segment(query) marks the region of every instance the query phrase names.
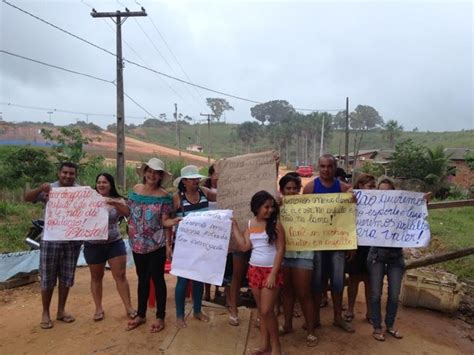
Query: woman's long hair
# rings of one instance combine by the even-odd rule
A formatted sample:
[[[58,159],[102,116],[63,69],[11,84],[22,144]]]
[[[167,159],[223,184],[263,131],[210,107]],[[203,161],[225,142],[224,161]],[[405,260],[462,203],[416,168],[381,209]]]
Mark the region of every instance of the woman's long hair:
[[[275,199],[271,194],[263,190],[256,193],[252,196],[250,207],[253,214],[257,217],[258,211],[260,208],[266,201],[271,200],[273,204],[273,211],[270,216],[266,223],[266,232],[268,236],[268,243],[271,244],[276,240],[276,229],[278,220],[279,212],[279,207]]]
[[[287,174],[282,177],[279,181],[279,185],[280,191],[283,191],[284,187],[290,182],[294,182],[299,190],[301,190],[302,184],[301,177],[298,173],[294,172],[288,172]]]
[[[97,192],[97,187],[96,187],[99,177],[102,176],[106,178],[110,185],[111,186],[109,196],[115,198],[124,198],[118,192],[116,188],[115,182],[113,177],[111,174],[104,172],[99,174],[98,174],[95,180],[95,189]]]

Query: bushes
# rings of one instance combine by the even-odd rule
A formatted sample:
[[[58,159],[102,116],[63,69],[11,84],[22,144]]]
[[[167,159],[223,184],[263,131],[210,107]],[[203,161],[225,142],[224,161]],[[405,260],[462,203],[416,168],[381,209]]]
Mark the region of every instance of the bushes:
[[[23,188],[27,184],[38,184],[46,181],[50,181],[55,176],[55,168],[49,157],[47,152],[43,150],[29,147],[9,147],[2,149],[0,156],[0,185],[2,188],[13,189]]]

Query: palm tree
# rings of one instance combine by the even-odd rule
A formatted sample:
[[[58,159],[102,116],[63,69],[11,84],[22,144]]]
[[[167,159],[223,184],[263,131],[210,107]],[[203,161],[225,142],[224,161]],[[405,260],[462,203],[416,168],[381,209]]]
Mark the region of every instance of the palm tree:
[[[400,136],[400,135],[403,130],[403,126],[399,124],[396,120],[390,120],[386,122],[387,123],[383,126],[384,128],[384,136],[388,139],[390,148],[394,149],[396,137]]]

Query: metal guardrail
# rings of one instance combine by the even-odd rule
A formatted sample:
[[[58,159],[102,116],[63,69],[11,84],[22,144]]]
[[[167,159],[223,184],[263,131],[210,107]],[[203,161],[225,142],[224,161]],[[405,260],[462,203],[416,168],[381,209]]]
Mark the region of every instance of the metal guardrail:
[[[429,203],[428,205],[428,209],[437,209],[450,208],[461,207],[474,206],[474,199],[470,199],[466,200],[459,200],[455,201],[439,202]]]

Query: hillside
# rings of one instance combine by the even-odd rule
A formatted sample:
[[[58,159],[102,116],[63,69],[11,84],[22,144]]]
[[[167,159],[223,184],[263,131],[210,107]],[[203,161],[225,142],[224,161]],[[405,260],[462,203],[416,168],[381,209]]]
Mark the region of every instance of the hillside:
[[[154,154],[169,157],[178,157],[174,123],[164,123],[157,127],[132,126],[126,128],[127,142],[126,140],[127,159],[134,160],[143,160]],[[463,147],[474,148],[474,129],[456,132],[403,132],[397,140],[399,142],[409,138],[430,148],[440,145],[454,148]],[[215,158],[227,157],[247,153],[244,145],[235,135],[236,124],[214,123],[211,126],[211,156]],[[14,124],[0,121],[0,144],[19,144],[46,145],[38,130],[44,127],[51,128],[51,125],[30,123]],[[189,145],[201,143],[204,153],[183,153],[184,159],[200,165],[207,162],[207,155],[209,138],[207,124],[197,125],[181,124],[181,146],[183,150]],[[111,132],[93,130],[86,128],[83,133],[92,137],[100,136],[102,141],[91,144],[86,148],[90,153],[102,155],[109,158],[115,158],[115,136]],[[360,149],[390,149],[388,142],[380,130],[366,132]],[[344,149],[344,131],[333,131],[330,137],[326,137],[325,144],[325,150],[334,154],[343,153]],[[263,137],[251,147],[251,151],[259,151],[275,148],[267,138]],[[354,136],[351,132],[349,150],[352,151]],[[293,145],[290,154],[290,160],[294,160],[295,148]],[[316,144],[319,152],[319,143]]]

